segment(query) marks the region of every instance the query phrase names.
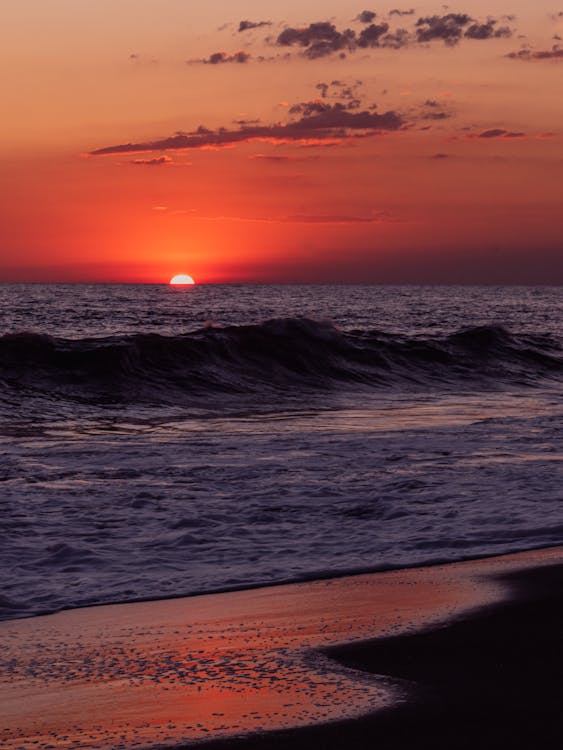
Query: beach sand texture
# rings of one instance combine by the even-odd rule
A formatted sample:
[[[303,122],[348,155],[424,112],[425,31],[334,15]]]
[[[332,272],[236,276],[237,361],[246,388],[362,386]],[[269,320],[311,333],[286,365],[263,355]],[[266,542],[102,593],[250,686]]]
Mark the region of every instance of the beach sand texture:
[[[0,742],[6,750],[40,748],[119,748],[167,746],[322,724],[369,715],[406,699],[406,683],[347,667],[322,652],[328,647],[415,632],[469,614],[477,608],[504,600],[509,594],[509,586],[497,577],[521,570],[563,563],[563,548],[553,548],[473,561],[190,598],[88,608],[0,624],[0,645],[4,666],[0,689]],[[347,661],[361,665],[361,646]]]

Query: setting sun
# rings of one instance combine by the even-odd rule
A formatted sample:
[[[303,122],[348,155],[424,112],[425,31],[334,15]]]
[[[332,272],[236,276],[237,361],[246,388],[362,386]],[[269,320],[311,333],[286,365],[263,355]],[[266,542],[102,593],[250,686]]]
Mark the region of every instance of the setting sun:
[[[169,282],[170,285],[191,285],[196,284],[194,280],[191,276],[183,274],[179,274],[171,278]]]

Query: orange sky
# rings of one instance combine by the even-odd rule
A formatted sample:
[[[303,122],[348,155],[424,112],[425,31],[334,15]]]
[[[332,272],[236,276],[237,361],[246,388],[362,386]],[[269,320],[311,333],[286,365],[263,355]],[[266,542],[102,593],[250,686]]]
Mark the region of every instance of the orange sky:
[[[23,0],[4,11],[0,59],[4,105],[0,183],[0,281],[166,281],[173,273],[187,272],[200,281],[306,281],[563,283],[563,97],[563,9],[546,2],[473,0],[448,9],[426,2],[412,6],[378,7],[374,17],[342,0],[293,0],[281,6],[262,0],[209,0],[203,9],[178,0],[98,0],[90,2]]]

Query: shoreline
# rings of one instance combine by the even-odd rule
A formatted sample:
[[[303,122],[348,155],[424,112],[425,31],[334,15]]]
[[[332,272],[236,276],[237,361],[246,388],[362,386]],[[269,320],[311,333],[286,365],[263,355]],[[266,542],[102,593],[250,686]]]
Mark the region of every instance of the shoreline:
[[[451,621],[415,633],[332,647],[325,651],[338,663],[372,674],[383,674],[405,685],[405,699],[372,714],[352,720],[207,743],[199,746],[212,750],[304,750],[313,747],[334,750],[347,746],[360,750],[393,750],[415,747],[439,750],[487,748],[491,750],[559,746],[563,727],[560,698],[563,668],[563,566],[562,562],[549,566],[523,569],[500,577],[510,588],[509,597]]]
[[[80,603],[55,609],[46,609],[37,613],[22,614],[17,617],[0,617],[0,624],[36,618],[41,618],[85,609],[89,609],[181,600],[226,594],[231,594],[296,585],[311,584],[319,582],[401,571],[422,570],[430,568],[476,562],[515,555],[539,552],[544,550],[559,549],[559,545],[538,545],[520,549],[498,552],[477,554],[452,560],[437,557],[426,561],[403,565],[384,565],[380,567],[362,567],[330,571],[314,571],[310,574],[278,580],[249,583],[192,592],[159,596],[137,597],[125,600]]]
[[[428,723],[440,704],[434,687],[412,691],[412,683],[423,684],[440,673],[439,666],[453,661],[435,656],[442,649],[463,657],[463,644],[475,634],[505,633],[500,642],[518,644],[506,613],[518,609],[531,629],[534,611],[544,613],[534,627],[550,632],[547,624],[562,614],[557,585],[563,581],[563,546],[430,567],[405,569],[181,599],[95,607],[0,623],[0,634],[8,668],[0,689],[2,712],[0,736],[6,748],[80,748],[180,747],[204,743],[209,747],[308,747],[315,741],[328,748],[349,741],[361,748],[362,732],[373,742],[396,741],[398,728]],[[467,683],[453,672],[449,692],[468,696],[459,687]],[[516,572],[534,584],[516,585],[506,577]],[[463,708],[449,703],[451,715],[463,720]],[[405,649],[414,654],[408,669],[400,661]],[[494,650],[475,646],[488,653],[488,661],[494,663]],[[435,746],[442,740],[425,727]],[[405,700],[406,694],[419,696],[415,701]],[[527,641],[539,643],[537,634]]]

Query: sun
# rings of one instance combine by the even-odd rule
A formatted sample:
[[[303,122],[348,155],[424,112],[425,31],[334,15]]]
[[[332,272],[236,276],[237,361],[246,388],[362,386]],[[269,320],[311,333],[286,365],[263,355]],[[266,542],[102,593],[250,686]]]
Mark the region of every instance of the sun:
[[[172,277],[169,282],[170,285],[194,285],[195,283],[194,279],[191,276],[183,274],[179,274]]]

